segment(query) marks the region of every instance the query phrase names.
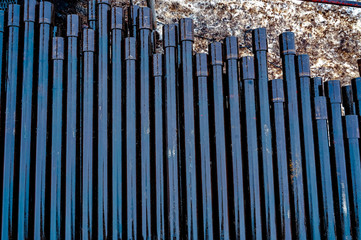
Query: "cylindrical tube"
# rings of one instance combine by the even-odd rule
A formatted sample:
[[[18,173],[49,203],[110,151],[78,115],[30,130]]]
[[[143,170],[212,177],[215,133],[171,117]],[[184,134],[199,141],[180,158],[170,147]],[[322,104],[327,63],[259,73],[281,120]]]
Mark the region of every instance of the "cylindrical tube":
[[[287,152],[285,128],[285,99],[283,83],[283,79],[275,79],[270,82],[270,89],[272,105],[272,111],[271,111],[273,122],[273,136],[274,140],[273,142],[276,164],[275,175],[277,176],[276,183],[277,199],[278,205],[277,210],[278,208],[278,235],[280,239],[292,239],[292,231],[290,198],[290,191],[288,179],[288,165]]]
[[[346,152],[346,159],[348,159],[348,173],[351,180],[351,187],[350,196],[352,209],[351,213],[352,219],[352,235],[354,239],[361,239],[361,220],[360,222],[361,214],[361,166],[360,157],[359,140],[360,136],[359,129],[359,117],[356,115],[346,115],[344,118],[344,125]]]
[[[3,110],[4,102],[2,103],[4,89],[3,88],[4,81],[3,78],[3,73],[4,65],[6,64],[4,60],[4,50],[4,42],[5,24],[6,26],[5,17],[5,12],[4,10],[0,10],[0,123],[2,123]],[[2,124],[0,124],[0,140],[2,137],[1,135],[2,131]],[[0,147],[1,150],[3,148],[1,147]]]
[[[176,65],[177,29],[175,24],[168,24],[163,27],[164,62],[164,104],[165,114],[164,112],[165,130],[164,128],[165,136],[165,143],[164,150],[166,159],[165,163],[166,189],[167,213],[168,219],[166,222],[169,226],[165,225],[168,230],[166,236],[167,239],[180,239],[180,220],[179,185],[178,170],[179,158],[178,137],[177,96]]]
[[[201,183],[202,201],[200,207],[203,211],[202,219],[203,227],[203,231],[202,235],[204,239],[213,239],[213,220],[212,195],[211,166],[210,143],[209,114],[208,105],[209,107],[208,94],[208,81],[207,54],[201,53],[195,55],[195,68],[197,80],[197,94],[196,92],[198,105],[197,117],[198,121],[197,125],[198,133],[197,132],[198,139],[197,143],[198,147],[197,155],[199,158],[200,162],[198,166],[200,166],[199,170],[201,177]]]
[[[111,47],[112,55],[111,103],[111,137],[112,135],[111,144],[112,153],[111,162],[111,186],[112,190],[111,199],[111,209],[110,213],[111,215],[112,237],[120,240],[123,236],[124,223],[123,222],[123,208],[124,204],[123,195],[124,188],[123,183],[123,169],[124,163],[123,158],[124,148],[124,144],[122,140],[123,134],[122,135],[123,119],[124,114],[123,111],[124,100],[123,95],[123,62],[124,54],[123,45],[124,23],[124,13],[122,8],[116,7],[111,9],[112,49]]]
[[[286,32],[280,35],[280,42],[284,76],[283,78],[285,82],[286,118],[286,134],[289,141],[288,148],[288,156],[290,168],[289,171],[291,182],[291,186],[293,211],[292,215],[295,232],[294,230],[293,234],[296,239],[303,239],[307,238],[306,222],[303,181],[302,158],[300,132],[300,127],[298,105],[298,98],[296,78],[295,67],[295,56],[296,52],[295,47],[294,33],[290,32]]]
[[[47,163],[46,159],[47,155],[47,141],[48,143],[47,134],[48,110],[49,60],[51,45],[51,30],[50,32],[51,25],[53,6],[50,2],[45,1],[40,3],[39,8],[39,25],[40,29],[39,44],[39,56],[38,73],[37,105],[36,146],[36,155],[35,162],[36,166],[35,173],[35,194],[34,217],[34,239],[45,238],[45,199],[46,185],[46,177]]]
[[[126,121],[126,161],[127,183],[127,239],[137,239],[138,232],[137,225],[137,176],[136,166],[137,164],[136,158],[137,154],[136,125],[137,120],[136,117],[136,58],[137,54],[136,47],[136,39],[133,37],[129,37],[125,39],[125,54],[126,76]]]
[[[96,30],[97,25],[96,10],[96,4],[97,0],[88,0],[88,6],[87,10],[88,10],[87,16],[88,16],[89,27],[93,29],[94,30]]]
[[[333,178],[336,183],[333,185],[338,187],[333,189],[334,193],[334,201],[336,201],[335,207],[336,207],[337,230],[338,234],[341,239],[350,239],[351,237],[350,209],[348,193],[348,185],[346,169],[344,140],[342,124],[341,109],[341,85],[339,80],[335,80],[325,82],[325,90],[328,103],[329,125],[330,139],[331,144],[330,148],[331,158],[331,167]]]
[[[83,141],[81,146],[83,150],[82,169],[82,239],[94,239],[94,233],[92,225],[93,221],[93,179],[94,150],[94,119],[93,121],[94,113],[94,64],[95,42],[95,31],[91,29],[83,29],[83,62],[84,72],[83,77],[84,81],[83,106]]]
[[[198,237],[197,202],[197,190],[196,167],[195,132],[194,98],[193,89],[193,33],[193,19],[185,18],[180,20],[179,24],[180,28],[181,54],[182,61],[181,68],[181,76],[179,80],[179,83],[181,87],[180,94],[180,98],[181,112],[180,116],[181,126],[181,139],[184,150],[184,155],[182,159],[184,168],[183,173],[186,180],[183,194],[185,207],[184,211],[185,217],[185,221],[187,230],[184,231],[185,235],[184,237],[190,239],[194,239]]]
[[[78,112],[79,106],[77,106],[78,100],[78,48],[79,20],[79,16],[75,15],[67,15],[67,73],[66,77],[67,81],[66,108],[66,138],[65,171],[65,239],[76,239],[76,221],[75,221],[77,209],[76,208],[76,198],[77,194],[76,189],[76,182],[77,164],[77,158],[79,154],[78,139],[79,134],[77,130],[78,123]]]
[[[313,97],[322,96],[324,95],[323,89],[323,85],[322,78],[320,77],[313,77],[315,78],[311,78],[311,94]]]
[[[223,237],[226,239],[230,238],[230,228],[228,195],[227,174],[226,136],[225,128],[224,109],[223,82],[223,73],[222,71],[223,67],[222,44],[219,42],[214,42],[209,45],[210,82],[209,86],[210,120],[211,151],[212,161],[214,164],[211,170],[216,180],[213,189],[216,194],[218,203],[216,216],[218,216],[216,223],[218,227],[216,230],[216,237],[222,238]]]
[[[96,191],[97,195],[96,225],[98,230],[97,235],[98,239],[108,238],[110,233],[109,231],[108,216],[109,212],[108,195],[108,157],[109,153],[108,132],[109,127],[108,108],[108,100],[109,52],[109,34],[110,24],[108,20],[110,11],[110,0],[99,0],[97,3],[98,25],[97,44],[98,69],[97,90],[98,99],[97,104],[97,151],[98,153],[96,167],[97,165],[97,189]]]
[[[229,106],[226,110],[227,122],[227,133],[229,140],[228,149],[231,159],[232,171],[230,174],[232,176],[232,187],[228,190],[233,193],[233,199],[230,200],[230,205],[234,208],[233,212],[235,235],[236,239],[246,240],[245,208],[243,176],[242,148],[240,110],[240,102],[241,96],[239,92],[240,88],[238,66],[238,39],[235,37],[229,37],[225,39],[226,77],[225,86],[225,91],[228,101]],[[219,232],[223,232],[229,227],[220,225]]]
[[[23,67],[22,91],[21,108],[21,133],[20,138],[19,183],[18,198],[17,239],[29,239],[29,234],[30,200],[30,172],[31,158],[32,112],[33,84],[34,54],[35,24],[35,14],[36,0],[26,0],[24,3],[24,30]],[[2,46],[0,42],[0,68],[1,70]],[[3,41],[2,36],[0,36],[0,41]],[[0,94],[0,100],[1,98],[1,92]]]
[[[298,92],[300,97],[299,114],[301,126],[301,144],[303,156],[302,164],[306,174],[306,180],[305,182],[307,190],[307,195],[306,197],[307,201],[310,233],[311,239],[320,239],[320,224],[319,211],[318,196],[316,171],[315,156],[312,115],[311,98],[310,66],[308,55],[297,55],[297,62]]]
[[[150,93],[150,66],[150,58],[152,53],[151,44],[151,32],[152,26],[151,9],[147,7],[140,7],[138,14],[138,24],[139,53],[138,51],[139,59],[139,70],[138,81],[139,83],[138,96],[140,104],[140,109],[137,110],[140,126],[138,126],[140,133],[140,151],[138,151],[138,156],[140,156],[141,180],[141,184],[140,191],[141,195],[140,199],[141,209],[141,239],[151,239],[151,233],[152,224],[151,213],[151,188],[153,179],[151,177],[151,144],[150,113],[150,100],[151,102]]]
[[[327,110],[326,97],[322,96],[314,96],[314,108],[316,143],[315,147],[316,151],[316,159],[318,159],[317,164],[319,170],[317,173],[320,184],[319,196],[322,202],[322,208],[320,208],[321,222],[321,239],[336,239],[336,227],[334,205],[332,184],[332,180],[330,160],[329,139],[327,120]]]
[[[263,195],[264,205],[264,221],[265,237],[268,239],[277,239],[276,215],[275,202],[274,180],[272,154],[272,134],[270,116],[268,88],[267,50],[267,33],[265,28],[261,28],[253,30],[253,48],[255,59],[256,81],[255,80],[256,100],[257,116],[258,122],[257,129],[259,138],[258,143],[262,153],[260,154],[262,167],[261,168],[263,171],[261,175],[262,184],[261,185],[261,191]]]
[[[7,21],[8,31],[7,61],[6,62],[6,73],[5,77],[6,81],[5,86],[6,90],[5,103],[4,105],[5,111],[4,148],[2,153],[3,161],[3,169],[2,204],[1,239],[10,239],[15,238],[15,233],[13,224],[14,194],[14,177],[15,147],[16,123],[17,89],[19,42],[20,12],[20,5],[14,4],[8,4],[8,17]]]
[[[354,115],[355,113],[355,112],[352,87],[351,85],[346,85],[342,87],[342,104],[344,108],[345,115]]]
[[[165,180],[164,176],[165,164],[164,159],[163,126],[163,76],[163,54],[153,54],[153,66],[154,88],[154,134],[155,152],[154,150],[155,158],[155,187],[156,221],[156,230],[155,235],[156,239],[161,240],[165,238],[165,223],[166,219],[165,210]]]
[[[355,78],[351,80],[352,87],[352,91],[354,96],[355,108],[355,113],[359,116],[361,116],[361,78]]]
[[[255,76],[254,61],[254,57],[241,57],[241,77],[243,84],[242,95],[242,111],[245,117],[241,120],[244,127],[245,145],[248,169],[248,176],[249,200],[248,213],[250,217],[249,234],[249,238],[256,239],[262,239],[262,222],[261,215],[262,217],[259,173],[258,154],[257,131],[256,112],[255,91],[254,82]]]
[[[128,32],[129,30],[128,36],[131,37],[137,37],[137,21],[139,12],[139,8],[141,8],[137,5],[133,5],[128,8]]]
[[[63,117],[63,81],[64,51],[64,38],[60,37],[53,37],[52,58],[53,69],[52,110],[51,135],[51,176],[50,199],[50,205],[52,209],[50,212],[50,234],[49,239],[53,240],[60,239],[61,237],[62,205],[61,201],[62,195],[62,176],[61,172],[63,165],[62,159],[63,157],[62,149]]]

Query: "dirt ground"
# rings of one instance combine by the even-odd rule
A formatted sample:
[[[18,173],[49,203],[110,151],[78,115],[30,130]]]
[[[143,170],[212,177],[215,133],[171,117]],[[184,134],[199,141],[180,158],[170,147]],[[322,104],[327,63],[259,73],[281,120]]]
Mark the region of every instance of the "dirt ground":
[[[195,52],[207,52],[207,45],[209,41],[221,41],[225,37],[233,35],[239,37],[240,43],[243,47],[240,52],[241,57],[253,54],[248,47],[251,43],[251,34],[247,33],[249,30],[260,27],[266,27],[268,31],[270,79],[283,77],[280,67],[278,35],[289,29],[295,33],[298,54],[310,54],[312,76],[320,76],[326,80],[339,79],[345,84],[355,77],[359,77],[357,66],[357,59],[361,57],[361,10],[352,8],[304,2],[295,0],[209,0],[155,0],[158,26],[157,30],[161,33],[162,24],[175,22],[184,17],[188,17],[194,20],[196,37],[194,47]],[[124,6],[128,5],[130,1],[115,0],[112,5]],[[78,4],[77,11],[82,13],[86,11],[84,1]],[[141,5],[146,5],[146,1],[133,1]]]

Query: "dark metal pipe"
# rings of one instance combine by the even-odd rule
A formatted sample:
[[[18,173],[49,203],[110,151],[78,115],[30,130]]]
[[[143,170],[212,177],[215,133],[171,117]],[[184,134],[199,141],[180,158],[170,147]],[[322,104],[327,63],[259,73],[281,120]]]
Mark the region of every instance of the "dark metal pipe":
[[[322,203],[320,205],[321,227],[321,239],[336,239],[336,226],[334,204],[332,184],[331,166],[330,161],[329,138],[327,121],[328,117],[327,114],[327,110],[326,97],[322,96],[315,96],[314,99],[315,136],[315,140],[316,142],[315,147],[316,159],[319,159],[316,163],[318,171],[317,173],[319,185],[319,197]]]
[[[165,108],[164,116],[165,146],[164,146],[166,179],[166,206],[168,219],[166,221],[166,232],[167,230],[166,239],[180,239],[180,205],[178,169],[179,168],[178,125],[177,108],[178,104],[177,99],[176,63],[177,39],[177,29],[175,24],[168,24],[163,27],[164,69],[164,110]]]
[[[355,113],[354,102],[353,98],[352,85],[346,85],[341,88],[342,94],[342,104],[344,108],[345,115],[354,115]]]
[[[163,77],[163,54],[153,54],[153,66],[154,88],[154,134],[155,152],[154,150],[155,158],[155,188],[156,194],[155,198],[156,212],[155,211],[156,219],[156,230],[155,235],[156,239],[160,240],[165,239],[166,234],[165,231],[165,223],[166,219],[165,210],[165,179],[164,175],[165,171],[164,153],[163,120]]]
[[[214,232],[213,226],[212,191],[211,168],[210,141],[209,116],[209,112],[208,107],[209,105],[207,89],[208,91],[208,81],[207,54],[201,53],[195,55],[195,74],[197,78],[197,84],[195,85],[197,90],[197,117],[198,121],[196,129],[198,129],[197,134],[197,142],[198,144],[197,155],[200,162],[198,168],[201,175],[201,201],[200,208],[202,208],[202,215],[203,231],[201,234],[203,238],[212,240]]]
[[[329,123],[330,139],[331,144],[330,148],[331,158],[331,168],[334,181],[337,181],[333,185],[338,187],[334,189],[334,199],[336,202],[335,206],[337,223],[337,230],[339,238],[346,239],[351,238],[350,206],[349,204],[347,175],[346,170],[344,139],[342,126],[341,111],[341,90],[340,81],[335,80],[325,82],[325,90],[328,103]]]
[[[21,116],[20,152],[19,169],[19,183],[18,198],[17,239],[28,239],[29,237],[30,198],[30,176],[31,154],[31,137],[32,133],[31,129],[32,123],[32,109],[33,87],[34,50],[35,44],[34,45],[35,33],[35,14],[36,0],[26,0],[24,3],[24,30],[23,67],[22,71],[23,73],[22,85]],[[2,57],[0,52],[0,63]],[[0,37],[0,41],[2,41],[2,37]]]
[[[311,78],[311,96],[316,97],[320,96],[324,96],[323,86],[323,82],[321,77],[313,77],[315,78]],[[313,101],[312,97],[311,100]]]
[[[137,29],[138,29],[137,25],[137,21],[139,12],[139,8],[141,8],[137,5],[131,5],[128,9],[128,36],[131,37],[137,37]]]
[[[1,230],[1,239],[10,239],[15,238],[16,233],[14,230],[13,220],[14,198],[14,177],[15,147],[16,121],[17,117],[16,115],[17,97],[18,65],[19,43],[20,10],[20,5],[14,4],[8,4],[8,17],[7,21],[8,31],[7,61],[6,62],[6,73],[5,77],[6,81],[6,101],[4,105],[5,110],[4,149],[2,154],[3,160],[3,175],[2,198],[1,205],[2,203]]]
[[[351,202],[352,209],[351,213],[352,221],[352,235],[354,239],[361,239],[361,175],[361,168],[359,142],[360,135],[359,130],[359,117],[356,115],[346,115],[344,118],[344,129],[345,137],[346,155],[346,159],[348,159],[347,165],[349,177],[351,181],[351,187],[349,190]]]
[[[77,106],[78,100],[78,95],[77,95],[79,86],[78,81],[78,45],[79,23],[79,15],[67,15],[67,75],[66,77],[67,81],[66,108],[66,149],[65,160],[66,158],[65,167],[65,239],[76,239],[76,214],[79,210],[76,207],[76,198],[77,194],[76,189],[76,175],[78,166],[77,165],[77,161],[79,153],[78,138],[79,134],[77,130],[78,123],[78,112],[79,106]]]
[[[152,54],[151,42],[152,20],[150,8],[146,7],[139,8],[138,19],[138,24],[139,53],[139,66],[138,85],[139,89],[137,91],[139,97],[140,109],[137,110],[140,126],[138,126],[140,138],[139,137],[140,150],[138,156],[140,156],[141,180],[140,194],[141,194],[140,200],[141,208],[141,239],[151,239],[151,229],[153,224],[151,217],[151,201],[152,197],[151,188],[153,184],[153,179],[151,179],[151,135],[152,133],[150,127],[150,100],[151,102],[150,93],[150,76],[151,78],[150,71],[151,67],[150,62],[150,58]]]
[[[361,116],[361,78],[355,78],[351,80],[352,87],[352,91],[354,95],[355,109],[355,114],[358,114],[356,115]]]
[[[183,196],[185,207],[184,214],[187,231],[186,229],[184,238],[193,239],[198,239],[198,229],[197,194],[196,161],[195,136],[195,122],[194,107],[193,76],[193,46],[194,36],[193,23],[192,19],[186,18],[180,20],[179,24],[180,28],[181,54],[182,61],[181,68],[181,75],[179,82],[181,87],[180,94],[180,100],[181,112],[180,116],[181,126],[181,140],[184,147],[184,155],[182,159],[184,168],[183,172],[185,179],[185,183]]]
[[[278,176],[276,180],[276,190],[278,193],[277,198],[278,208],[278,217],[279,221],[277,225],[279,230],[278,235],[280,239],[292,239],[292,225],[290,211],[291,213],[290,198],[290,192],[288,180],[288,167],[287,152],[285,128],[285,97],[283,83],[283,79],[275,79],[270,82],[270,89],[272,105],[272,111],[271,111],[273,122],[272,127],[274,131],[272,132],[274,140],[273,142],[275,158],[275,175]]]
[[[1,110],[5,107],[4,102],[2,104],[4,90],[5,84],[3,72],[4,67],[6,63],[3,61],[4,57],[4,47],[5,23],[5,12],[4,10],[0,10],[0,123],[2,123],[3,111],[5,110]],[[2,128],[2,124],[0,124],[0,140],[1,138]],[[1,150],[1,146],[0,148]]]
[[[95,44],[95,31],[91,29],[83,29],[83,60],[84,72],[83,76],[84,80],[83,109],[83,138],[82,147],[83,151],[82,168],[82,235],[82,239],[94,239],[93,220],[93,184],[94,172],[93,168],[94,162],[94,112],[94,104],[94,66]]]
[[[97,148],[98,154],[96,167],[97,165],[97,195],[96,226],[98,239],[108,238],[110,234],[108,214],[109,214],[108,179],[108,162],[109,150],[108,135],[109,125],[108,96],[109,56],[109,34],[110,24],[108,20],[110,12],[110,0],[97,0],[98,27],[97,44],[98,64],[97,95],[98,93],[97,110],[97,129],[96,127],[97,135]]]
[[[63,162],[62,161],[63,155],[62,150],[63,116],[63,83],[64,51],[64,38],[60,37],[53,37],[52,42],[52,56],[53,70],[52,106],[51,139],[51,176],[50,199],[50,204],[51,208],[50,213],[50,234],[49,239],[54,240],[61,238],[62,208],[61,198],[62,194],[62,185],[61,183]]]
[[[241,97],[239,92],[241,88],[239,83],[238,60],[238,39],[235,37],[229,37],[225,39],[225,44],[226,72],[225,91],[228,101],[229,106],[226,110],[227,122],[226,127],[228,138],[228,149],[227,151],[231,160],[231,166],[232,171],[230,175],[233,176],[230,186],[232,186],[230,192],[233,192],[233,197],[229,205],[233,206],[234,220],[235,238],[245,240],[246,238],[245,210],[243,169],[242,154],[241,134],[240,101]],[[229,231],[228,225],[220,226],[219,232]],[[221,219],[227,223],[228,219]],[[227,215],[222,217],[229,217]]]
[[[111,129],[110,129],[112,140],[111,147],[112,151],[111,164],[111,186],[112,190],[111,197],[111,209],[110,213],[111,215],[112,237],[120,240],[123,236],[123,230],[125,226],[123,222],[123,207],[125,203],[123,197],[123,193],[124,189],[123,185],[124,181],[123,172],[124,161],[123,159],[124,147],[122,130],[124,113],[123,112],[124,107],[123,88],[123,69],[124,61],[123,63],[124,53],[123,45],[124,25],[124,13],[122,8],[116,7],[111,8],[112,49],[111,47],[112,54],[112,65],[111,96]]]
[[[53,5],[49,2],[45,1],[40,3],[39,8],[39,23],[40,33],[39,40],[39,59],[38,72],[37,107],[36,137],[35,178],[35,189],[34,220],[34,239],[38,239],[45,238],[45,213],[45,197],[46,191],[50,191],[46,187],[47,183],[46,179],[47,161],[46,162],[47,154],[47,150],[48,134],[47,130],[48,116],[48,112],[49,66],[49,60],[51,45],[51,29]]]
[[[288,156],[290,168],[289,171],[289,177],[291,184],[291,189],[292,193],[291,198],[292,207],[291,207],[293,219],[293,234],[296,239],[303,239],[307,238],[306,215],[304,197],[302,159],[300,132],[300,125],[298,113],[298,99],[295,68],[295,56],[296,52],[295,48],[294,33],[290,32],[285,32],[280,35],[280,45],[283,67],[285,85],[286,113],[286,134],[289,144],[287,145],[288,149]]]
[[[125,39],[125,54],[126,76],[126,146],[126,157],[127,191],[127,239],[137,239],[138,232],[137,223],[137,173],[136,169],[137,161],[136,157],[137,155],[136,126],[137,119],[136,118],[136,60],[137,52],[136,39],[133,37],[129,37]]]
[[[96,30],[97,26],[96,8],[97,0],[89,0],[88,3],[88,13],[87,11],[89,27],[93,29],[94,30]]]
[[[226,139],[224,109],[225,107],[223,91],[223,61],[222,44],[219,42],[214,42],[209,45],[209,49],[210,81],[208,88],[210,107],[210,128],[211,154],[212,158],[211,160],[214,164],[211,170],[214,177],[212,182],[214,192],[217,197],[218,206],[216,206],[216,215],[218,218],[215,222],[217,229],[215,229],[216,233],[215,238],[221,238],[228,239],[231,237],[230,232],[229,205],[228,201],[227,168]]]
[[[354,7],[361,8],[361,2],[351,1],[335,0],[304,0],[302,1],[318,3],[330,4],[342,6]]]
[[[270,114],[268,90],[268,85],[267,52],[268,48],[267,43],[267,33],[265,28],[261,28],[253,30],[253,50],[255,58],[256,78],[255,84],[257,107],[256,105],[257,110],[258,128],[257,127],[259,139],[258,144],[261,149],[259,156],[262,159],[261,164],[262,174],[261,174],[263,182],[261,185],[261,191],[263,195],[264,205],[264,222],[263,226],[265,230],[265,237],[269,239],[277,239],[277,233],[275,201],[274,179],[272,155],[272,134],[270,118]]]
[[[315,154],[313,132],[312,112],[311,101],[311,91],[310,70],[309,55],[297,55],[297,81],[299,97],[299,112],[301,135],[301,145],[303,157],[302,165],[305,170],[306,176],[305,183],[307,191],[305,197],[307,201],[308,221],[310,233],[310,237],[313,239],[320,239],[320,224],[319,211],[318,196],[316,171]]]
[[[244,127],[243,132],[245,139],[247,152],[246,153],[248,168],[249,205],[248,214],[250,217],[249,233],[249,238],[256,239],[262,239],[263,234],[262,231],[262,219],[260,184],[260,176],[258,160],[257,126],[256,115],[255,89],[254,86],[255,75],[254,62],[254,57],[241,57],[241,78],[243,82],[242,97],[242,111],[245,116],[242,120],[242,123]]]

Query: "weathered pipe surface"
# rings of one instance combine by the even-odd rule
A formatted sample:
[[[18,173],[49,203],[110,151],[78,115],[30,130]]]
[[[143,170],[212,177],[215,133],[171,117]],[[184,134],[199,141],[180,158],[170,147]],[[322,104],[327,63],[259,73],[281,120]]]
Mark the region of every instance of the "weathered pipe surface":
[[[124,185],[124,178],[123,169],[125,161],[124,160],[124,154],[125,145],[123,139],[122,129],[124,124],[124,90],[123,86],[124,80],[124,74],[122,66],[124,65],[124,49],[123,45],[125,24],[124,21],[124,12],[122,8],[116,7],[111,8],[111,22],[112,44],[111,52],[112,56],[111,67],[112,71],[111,88],[111,108],[111,124],[110,128],[111,142],[111,192],[111,209],[110,213],[111,217],[111,231],[113,238],[121,239],[124,231],[125,225],[123,221],[124,209],[125,201],[123,197]]]
[[[361,116],[361,78],[356,78],[351,80],[352,91],[353,93],[353,98],[355,105],[355,114],[358,114],[356,115]]]
[[[32,122],[32,104],[34,80],[33,78],[34,66],[35,32],[35,24],[36,18],[35,14],[36,0],[26,0],[24,3],[24,35],[23,58],[23,64],[22,68],[23,73],[21,97],[21,123],[20,132],[21,130],[20,141],[19,180],[18,200],[17,235],[18,239],[29,239],[29,226],[30,210],[31,208],[29,198],[30,200],[30,178],[31,152]],[[2,54],[0,49],[0,65],[1,67]],[[0,41],[2,41],[2,36],[0,36]],[[2,50],[2,45],[0,42],[0,47]],[[0,94],[0,100],[1,98],[1,92]]]
[[[329,119],[329,127],[331,146],[330,150],[331,156],[331,169],[334,181],[336,181],[337,188],[333,188],[336,211],[337,229],[338,237],[345,239],[351,239],[351,229],[349,196],[348,195],[348,183],[346,169],[346,164],[344,140],[344,136],[342,127],[341,100],[341,90],[340,81],[336,80],[332,80],[325,83],[325,89],[327,100]]]
[[[256,109],[258,122],[257,123],[257,135],[261,137],[258,138],[258,145],[261,149],[261,153],[259,154],[261,166],[261,190],[264,201],[264,209],[263,228],[265,231],[265,237],[269,239],[277,239],[276,213],[275,204],[274,176],[273,171],[272,148],[272,135],[269,106],[268,83],[267,51],[268,50],[267,43],[267,33],[265,28],[261,28],[253,30],[253,50],[255,58],[255,72],[256,74],[255,79]]]
[[[317,176],[319,184],[319,198],[322,202],[320,210],[321,226],[321,238],[330,239],[336,239],[336,227],[333,192],[332,185],[331,165],[330,160],[329,138],[327,122],[328,117],[327,114],[327,104],[326,97],[322,96],[314,96],[314,109],[315,135],[316,133],[315,142],[316,142],[315,147],[316,165],[318,170],[317,172]]]
[[[223,66],[223,48],[221,42],[214,42],[209,45],[209,61],[208,65],[210,66],[210,82],[208,88],[210,107],[210,123],[211,129],[210,133],[212,162],[215,163],[212,170],[212,174],[216,180],[214,188],[217,198],[218,205],[216,209],[218,218],[216,223],[218,228],[216,236],[226,239],[230,238],[230,223],[229,212],[228,191],[229,191],[227,183],[228,176],[227,169],[226,136],[224,110],[223,81],[223,76],[222,72]]]
[[[276,79],[269,82],[272,107],[271,113],[273,122],[272,129],[273,127],[273,148],[276,160],[275,165],[275,175],[278,176],[276,180],[276,186],[277,196],[278,210],[277,214],[279,221],[277,222],[278,230],[278,236],[283,239],[292,239],[292,233],[291,213],[290,198],[290,189],[288,179],[288,169],[287,152],[285,128],[285,99],[283,83],[283,79]]]
[[[242,102],[242,112],[244,115],[240,123],[244,126],[243,130],[244,142],[248,142],[244,145],[246,150],[246,154],[248,169],[248,186],[249,190],[248,195],[248,201],[247,209],[250,223],[247,230],[248,238],[257,239],[263,239],[262,218],[261,200],[260,181],[260,174],[258,152],[256,111],[255,88],[254,82],[255,78],[254,57],[241,57],[241,79],[243,84],[242,95],[243,95]]]
[[[200,161],[198,164],[198,168],[201,176],[201,189],[202,201],[199,207],[202,208],[202,215],[203,231],[201,234],[204,239],[213,239],[214,227],[213,219],[212,196],[211,165],[210,146],[210,138],[209,115],[208,104],[209,106],[208,89],[208,56],[204,53],[195,54],[195,66],[196,86],[197,92],[195,93],[197,97],[196,114],[198,121],[196,125],[198,139],[196,140],[198,145],[197,152],[197,156]]]
[[[235,37],[227,37],[224,42],[225,49],[226,79],[224,86],[229,106],[226,110],[226,127],[228,137],[226,139],[228,147],[227,151],[228,157],[231,161],[232,171],[231,170],[232,182],[231,187],[229,191],[233,192],[233,197],[230,201],[230,205],[233,205],[233,211],[235,235],[236,239],[246,239],[245,210],[245,200],[243,170],[241,127],[241,115],[240,113],[241,109],[240,105],[241,95],[239,91],[241,88],[241,83],[239,82],[238,59],[239,52],[238,51],[238,39]]]
[[[4,106],[5,110],[4,139],[4,146],[3,151],[1,154],[3,158],[1,162],[3,162],[2,199],[1,203],[2,208],[1,225],[1,239],[10,239],[15,238],[16,232],[13,225],[14,193],[14,180],[15,144],[15,138],[16,130],[15,128],[17,116],[16,117],[17,95],[18,71],[19,39],[20,17],[20,5],[14,4],[9,4],[8,9],[7,19],[8,39],[6,69],[5,80],[6,98]]]
[[[295,47],[294,33],[290,32],[285,32],[280,35],[280,45],[284,76],[285,88],[284,88],[286,104],[286,135],[289,142],[287,146],[288,150],[289,168],[289,177],[291,185],[291,198],[293,222],[293,234],[296,239],[303,239],[307,237],[307,227],[304,194],[302,159],[300,127],[300,122],[298,112],[298,97],[296,77],[296,67],[295,56],[296,52]]]
[[[177,99],[176,62],[177,40],[178,37],[177,32],[177,28],[175,24],[168,24],[163,27],[164,69],[164,110],[165,108],[164,117],[165,121],[164,125],[165,137],[165,149],[164,154],[166,158],[165,170],[166,182],[166,196],[167,202],[166,206],[168,219],[167,219],[166,223],[168,223],[166,237],[172,239],[180,239],[180,212],[179,179],[178,175],[179,161],[178,133],[177,110],[178,103]]]
[[[297,55],[297,85],[299,96],[299,111],[301,135],[301,144],[303,160],[303,168],[306,174],[305,179],[304,178],[307,191],[307,212],[310,235],[311,239],[320,239],[320,222],[319,213],[318,196],[316,172],[315,156],[313,132],[311,97],[310,64],[308,55]]]

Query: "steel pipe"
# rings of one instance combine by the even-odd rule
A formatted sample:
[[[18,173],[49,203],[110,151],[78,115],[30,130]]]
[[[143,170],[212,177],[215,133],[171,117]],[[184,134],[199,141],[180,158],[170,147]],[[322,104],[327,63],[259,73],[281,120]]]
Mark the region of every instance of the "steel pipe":
[[[24,35],[23,58],[22,74],[21,116],[20,139],[19,179],[18,200],[17,209],[18,207],[17,224],[17,239],[29,239],[30,211],[30,166],[32,165],[31,156],[32,122],[32,101],[34,92],[33,91],[34,58],[35,38],[35,14],[36,0],[26,0],[24,3]],[[0,51],[0,63],[2,58],[1,49]],[[2,36],[0,36],[0,41],[3,41]],[[2,50],[2,46],[0,43],[0,47]]]
[[[341,107],[341,90],[340,81],[335,80],[325,82],[325,89],[328,105],[329,123],[329,127],[331,144],[330,148],[331,158],[331,168],[333,176],[334,185],[338,187],[333,189],[334,193],[334,199],[336,202],[335,206],[337,223],[337,228],[338,236],[343,239],[347,239],[351,238],[350,206],[349,204],[348,189],[348,183],[346,169],[344,138],[342,126]]]
[[[18,69],[19,47],[20,11],[20,5],[14,4],[9,4],[7,16],[8,36],[6,70],[5,76],[6,82],[6,98],[4,106],[5,110],[4,137],[4,145],[2,154],[3,160],[1,161],[3,164],[2,199],[1,204],[2,204],[1,229],[1,239],[10,239],[15,238],[16,233],[13,225],[14,195],[15,188],[14,190],[15,171],[14,167],[15,161],[15,135],[17,134],[16,127],[16,120],[18,117],[16,116],[17,96]]]
[[[351,80],[352,87],[352,91],[354,95],[355,109],[355,113],[359,116],[361,116],[361,78],[355,78]]]
[[[241,83],[239,83],[238,60],[238,39],[235,37],[229,37],[224,40],[225,49],[226,79],[224,86],[229,106],[226,110],[226,125],[227,137],[227,145],[228,147],[227,152],[231,160],[232,170],[230,173],[232,181],[230,192],[233,192],[232,200],[230,203],[231,209],[234,209],[233,212],[235,235],[236,239],[246,239],[245,216],[245,202],[243,170],[242,150],[241,127],[240,107],[241,93],[239,92],[241,88]],[[224,226],[220,225],[219,230],[221,233],[229,230],[227,225]],[[223,219],[224,222],[228,222],[228,219]]]
[[[277,79],[270,81],[270,90],[272,105],[271,104],[272,109],[271,113],[272,117],[273,137],[273,146],[276,162],[275,175],[278,176],[276,180],[276,191],[278,192],[277,197],[278,209],[278,236],[282,239],[292,239],[292,222],[290,199],[290,189],[288,179],[288,170],[287,148],[286,144],[285,121],[285,97],[283,83],[283,79]]]
[[[216,237],[224,238],[227,239],[231,237],[230,232],[229,204],[228,199],[228,186],[227,181],[228,177],[227,168],[226,139],[225,110],[225,105],[223,91],[223,45],[219,42],[214,42],[209,45],[209,60],[208,65],[210,65],[210,83],[208,88],[210,107],[210,118],[211,154],[212,158],[211,161],[215,163],[212,167],[212,174],[216,180],[213,187],[215,195],[217,198],[216,215],[218,218],[215,224]]]

